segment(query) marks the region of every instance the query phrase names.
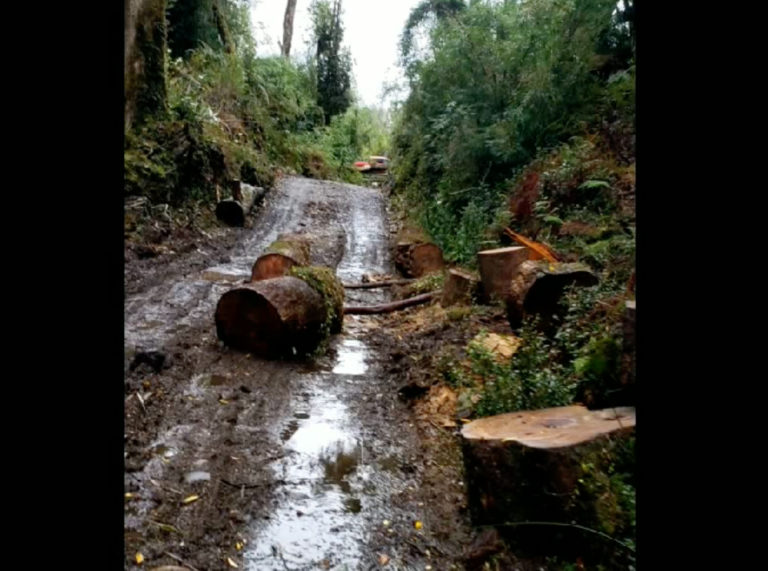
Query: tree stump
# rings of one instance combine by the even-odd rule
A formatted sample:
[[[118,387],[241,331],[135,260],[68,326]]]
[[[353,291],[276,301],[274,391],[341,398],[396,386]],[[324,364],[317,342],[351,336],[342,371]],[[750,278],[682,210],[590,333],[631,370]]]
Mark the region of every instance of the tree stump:
[[[443,295],[440,303],[444,308],[458,303],[467,304],[471,302],[471,298],[478,288],[479,282],[478,277],[468,272],[458,269],[450,269],[447,274],[443,290]]]
[[[217,335],[226,345],[238,350],[250,352],[258,356],[272,358],[308,353],[315,349],[322,340],[326,313],[323,296],[301,279],[289,275],[241,285],[225,293],[218,302],[215,315]]]
[[[513,329],[520,326],[524,317],[528,315],[539,314],[545,321],[557,311],[559,302],[566,287],[571,285],[586,286],[597,285],[598,279],[592,270],[583,264],[575,263],[552,263],[540,261],[525,261],[519,267],[516,276],[511,280],[506,302],[509,322]]]
[[[219,220],[230,226],[244,226],[246,217],[257,200],[263,197],[266,192],[264,188],[259,187],[255,187],[239,181],[233,181],[231,190],[232,197],[218,202],[216,210],[216,215]]]
[[[432,272],[444,269],[444,262],[441,249],[437,245],[427,242],[399,242],[396,247],[395,262],[397,269],[406,276],[417,278]]]
[[[529,259],[530,253],[529,248],[517,246],[482,251],[478,253],[478,260],[484,301],[488,302],[494,299],[505,300],[509,293],[511,282],[517,274],[520,264]]]
[[[580,405],[571,406],[510,413],[479,419],[465,425],[462,431],[471,512],[475,524],[498,524],[511,521],[539,521],[592,523],[596,517],[594,511],[600,502],[611,498],[587,497],[584,489],[579,489],[580,495],[577,502],[574,495],[592,468],[600,469],[610,458],[612,447],[634,432],[635,414],[633,407],[591,411]]]
[[[310,265],[310,242],[307,237],[297,234],[281,234],[256,261],[252,269],[251,281],[256,281],[288,275],[293,267]]]

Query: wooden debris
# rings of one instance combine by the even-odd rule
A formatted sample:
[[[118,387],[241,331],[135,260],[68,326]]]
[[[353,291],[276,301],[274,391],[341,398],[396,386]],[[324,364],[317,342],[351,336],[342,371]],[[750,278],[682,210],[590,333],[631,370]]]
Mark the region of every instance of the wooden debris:
[[[443,307],[447,307],[459,303],[471,303],[472,294],[477,290],[479,283],[479,278],[475,275],[469,272],[455,268],[448,270],[443,290],[443,294],[440,302]]]
[[[216,208],[216,215],[219,220],[231,226],[244,226],[246,217],[255,203],[263,197],[266,193],[265,189],[261,187],[255,187],[239,181],[233,181],[231,190],[232,196],[224,200],[219,201]]]
[[[530,251],[525,247],[507,247],[478,252],[478,261],[484,299],[487,303],[495,299],[504,300],[508,297],[512,280],[517,274],[522,263],[529,259]]]
[[[251,281],[256,281],[288,275],[293,267],[310,265],[310,242],[307,236],[296,234],[283,234],[278,237],[255,262],[252,269]]]
[[[426,303],[436,298],[442,293],[440,290],[435,291],[394,302],[372,306],[344,306],[344,314],[379,314],[392,312],[412,306]]]

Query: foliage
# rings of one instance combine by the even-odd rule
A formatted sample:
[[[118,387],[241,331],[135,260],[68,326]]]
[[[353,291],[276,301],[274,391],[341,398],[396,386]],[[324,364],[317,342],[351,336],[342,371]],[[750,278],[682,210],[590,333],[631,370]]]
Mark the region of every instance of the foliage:
[[[445,9],[442,17],[434,17],[437,5],[454,5],[449,2],[423,2],[413,11],[404,33],[404,43],[413,29],[428,20],[432,22],[428,57],[407,62],[412,90],[399,115],[393,137],[393,161],[397,189],[408,197],[408,202],[419,210],[421,221],[452,260],[471,264],[478,248],[489,238],[477,230],[497,221],[504,196],[509,192],[509,181],[538,155],[592,126],[625,138],[623,129],[634,113],[634,72],[626,50],[624,23],[613,17],[614,0],[532,0],[528,2],[471,2],[464,8]],[[563,216],[547,212],[549,226],[557,227]],[[460,238],[452,229],[464,229]]]
[[[330,123],[333,117],[346,111],[352,103],[351,80],[351,56],[348,48],[342,48],[344,30],[341,22],[342,4],[341,0],[334,0],[332,7],[329,0],[313,0],[310,10],[312,19],[315,48],[314,72],[316,79],[317,104],[324,110],[326,124]]]

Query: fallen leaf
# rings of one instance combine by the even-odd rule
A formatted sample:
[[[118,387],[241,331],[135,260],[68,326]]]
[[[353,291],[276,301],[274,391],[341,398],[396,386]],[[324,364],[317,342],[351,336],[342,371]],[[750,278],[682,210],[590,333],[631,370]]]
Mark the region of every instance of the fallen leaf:
[[[132,493],[125,493],[125,499],[129,500],[130,499],[134,498],[134,494]]]
[[[239,567],[236,562],[231,559],[232,558],[227,557],[227,562],[230,567],[235,568],[239,568]]]
[[[137,564],[138,565],[139,565],[143,564],[144,560],[144,556],[139,552],[137,552],[135,556],[135,560]]]
[[[383,566],[388,564],[387,563],[390,561],[390,557],[385,554],[379,554],[378,560],[379,564]]]
[[[236,542],[235,546],[238,551],[239,551],[243,549],[243,544],[240,542]]]
[[[414,522],[414,528],[418,530],[423,528],[422,523],[422,522],[418,520]]]
[[[185,504],[189,504],[199,499],[199,495],[194,494],[196,495],[191,495],[185,498],[184,497],[183,503]]]
[[[230,402],[224,399],[219,399],[220,404],[225,405],[229,403]]]

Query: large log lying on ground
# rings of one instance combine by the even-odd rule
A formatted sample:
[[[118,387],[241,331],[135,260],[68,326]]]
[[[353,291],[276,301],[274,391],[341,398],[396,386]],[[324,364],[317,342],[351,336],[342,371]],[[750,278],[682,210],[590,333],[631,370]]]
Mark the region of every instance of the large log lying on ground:
[[[584,488],[577,502],[574,494],[581,481],[588,477],[587,471],[604,468],[610,462],[612,449],[635,431],[635,413],[633,408],[617,408],[595,411],[577,405],[531,411],[522,411],[478,419],[464,426],[462,431],[471,513],[476,524],[498,524],[511,521],[535,521],[592,523],[597,502],[613,501],[617,498],[588,497]]]
[[[466,271],[455,268],[448,271],[443,289],[443,294],[440,303],[444,307],[459,303],[471,303],[472,297],[477,291],[479,284],[478,277]]]
[[[521,264],[529,259],[531,252],[527,247],[517,246],[482,251],[478,252],[478,262],[481,279],[484,301],[488,302],[495,299],[503,300],[507,298],[510,288],[510,284],[516,275]]]
[[[440,296],[442,291],[438,290],[402,300],[389,303],[370,306],[344,306],[344,314],[379,314],[392,312],[409,307],[426,303]]]
[[[256,261],[253,265],[251,279],[255,281],[288,275],[294,266],[308,266],[310,259],[310,242],[307,237],[299,234],[282,234],[274,241]]]
[[[573,285],[584,287],[592,286],[598,284],[598,278],[590,268],[582,264],[576,263],[551,263],[543,261],[525,261],[519,267],[515,277],[511,280],[507,300],[507,312],[510,325],[515,328],[520,326],[525,316],[537,314],[545,321],[556,312],[560,300],[566,288]]]
[[[246,217],[255,203],[263,197],[266,192],[264,188],[260,187],[255,187],[239,181],[234,181],[231,191],[232,197],[219,201],[216,208],[216,215],[219,220],[231,226],[244,226]]]
[[[225,344],[235,349],[249,352],[262,357],[279,357],[306,353],[315,349],[322,340],[324,324],[327,316],[325,303],[322,295],[304,281],[291,275],[241,285],[225,293],[218,302],[215,315],[217,335]]]
[[[313,266],[291,268],[291,275],[300,278],[323,296],[326,317],[325,326],[330,334],[341,332],[343,323],[343,306],[345,294],[343,285],[332,270],[326,267]]]

